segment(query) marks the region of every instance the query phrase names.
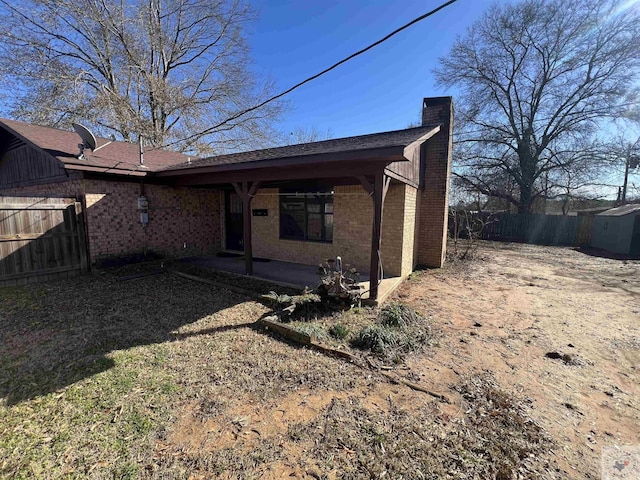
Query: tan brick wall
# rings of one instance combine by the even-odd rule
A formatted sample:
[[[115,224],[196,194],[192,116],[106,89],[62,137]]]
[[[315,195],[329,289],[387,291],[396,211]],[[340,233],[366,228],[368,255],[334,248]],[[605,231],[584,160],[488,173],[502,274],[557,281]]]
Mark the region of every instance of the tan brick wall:
[[[442,267],[446,254],[449,185],[451,172],[451,159],[452,139],[451,135],[453,122],[453,106],[450,99],[423,109],[423,124],[441,123],[442,127],[439,133],[426,142],[425,149],[425,170],[424,189],[419,192],[418,201],[418,224],[417,259],[419,264],[430,267]]]
[[[403,253],[401,275],[404,277],[410,274],[414,269],[417,263],[417,256],[415,255],[416,227],[417,205],[417,196],[418,190],[406,184],[404,199],[404,228],[402,248]]]
[[[334,235],[332,243],[309,242],[279,239],[279,198],[277,189],[260,189],[252,202],[252,209],[268,209],[268,217],[252,217],[252,243],[255,256],[312,265],[316,265],[325,259],[340,255],[346,263],[353,265],[364,273],[369,271],[373,207],[373,201],[359,184],[353,186],[336,186],[334,192]],[[396,184],[390,186],[385,201],[381,253],[385,274],[398,276],[403,274],[403,265],[406,261],[404,244],[406,227],[402,225],[405,214],[405,185]],[[412,262],[413,252],[410,247],[408,251]],[[411,234],[410,245],[414,242]]]
[[[385,274],[405,277],[413,271],[416,261],[414,250],[417,196],[417,189],[406,184],[393,184],[389,188],[385,201],[382,231],[382,258]]]
[[[334,190],[334,234],[332,243],[309,242],[283,239],[279,239],[279,189],[260,189],[252,202],[252,209],[268,209],[268,217],[252,217],[252,243],[255,256],[312,265],[316,265],[328,258],[334,258],[339,254],[345,263],[356,266],[360,271],[368,271],[371,233],[371,223],[373,208],[372,201],[360,185],[355,186],[337,186]]]
[[[403,251],[404,222],[405,184],[393,184],[389,186],[384,203],[381,246],[381,257],[385,276],[391,275],[398,276],[402,275]]]
[[[56,195],[76,197],[84,194],[86,201],[86,216],[91,262],[109,257],[138,253],[148,250],[171,256],[211,253],[220,248],[220,195],[218,191],[180,188],[155,185],[145,185],[144,190],[149,203],[149,223],[145,230],[141,225],[137,208],[137,199],[140,195],[140,183],[83,179],[54,184],[33,186],[2,191],[3,194],[35,194],[43,196]]]

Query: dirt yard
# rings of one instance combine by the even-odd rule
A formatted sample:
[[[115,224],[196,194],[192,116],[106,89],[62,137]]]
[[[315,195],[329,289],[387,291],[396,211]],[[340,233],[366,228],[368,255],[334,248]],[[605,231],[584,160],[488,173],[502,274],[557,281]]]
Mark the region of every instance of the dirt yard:
[[[599,258],[564,248],[486,243],[474,261],[415,274],[399,289],[395,298],[428,318],[434,336],[429,345],[386,365],[376,359],[356,365],[281,340],[255,327],[254,322],[270,309],[248,297],[164,273],[121,281],[125,271],[103,272],[58,284],[0,289],[0,474],[4,478],[329,478],[550,478],[600,479],[600,455],[602,446],[640,444],[640,262]],[[367,308],[323,319],[318,322],[368,322],[377,314]],[[383,374],[389,372],[448,398],[448,403],[402,384],[391,383]]]
[[[558,442],[553,456],[564,471],[563,478],[599,478],[602,445],[639,445],[640,438],[640,261],[624,261],[591,256],[566,248],[494,243],[487,242],[480,247],[478,260],[452,269],[428,272],[407,283],[399,294],[400,299],[433,316],[444,331],[443,345],[433,356],[409,359],[407,363],[412,370],[423,375],[423,381],[444,390],[460,374],[491,371],[502,386],[532,399],[530,415]],[[545,357],[551,351],[567,357],[556,359]]]

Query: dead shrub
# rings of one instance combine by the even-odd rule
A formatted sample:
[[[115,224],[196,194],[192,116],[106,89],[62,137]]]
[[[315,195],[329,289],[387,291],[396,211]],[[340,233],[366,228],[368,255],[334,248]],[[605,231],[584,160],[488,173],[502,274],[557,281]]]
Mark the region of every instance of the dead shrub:
[[[450,207],[449,212],[449,234],[450,240],[446,251],[447,261],[454,263],[460,261],[470,260],[474,258],[477,252],[479,242],[487,225],[495,221],[491,215],[476,211],[472,211],[467,208],[460,208]]]
[[[360,276],[357,269],[346,264],[343,265],[341,257],[339,256],[334,259],[328,259],[318,266],[318,273],[320,277],[320,283],[315,290],[325,302],[335,302],[351,306],[360,304],[362,289],[359,284],[360,282]]]

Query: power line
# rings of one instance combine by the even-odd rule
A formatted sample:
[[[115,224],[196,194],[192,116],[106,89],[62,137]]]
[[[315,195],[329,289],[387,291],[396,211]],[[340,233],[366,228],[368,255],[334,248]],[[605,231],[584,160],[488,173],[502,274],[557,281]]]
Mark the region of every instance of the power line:
[[[286,90],[276,95],[271,97],[256,105],[241,111],[214,125],[198,133],[156,148],[157,149],[169,147],[186,141],[212,133],[218,128],[244,115],[260,108],[267,104],[280,98],[288,94],[307,83],[316,79],[352,59],[364,53],[386,41],[397,34],[415,24],[431,16],[450,5],[458,0],[449,0],[436,8],[418,17],[406,24],[398,28],[384,37],[364,48],[352,54],[320,72],[298,83]]]

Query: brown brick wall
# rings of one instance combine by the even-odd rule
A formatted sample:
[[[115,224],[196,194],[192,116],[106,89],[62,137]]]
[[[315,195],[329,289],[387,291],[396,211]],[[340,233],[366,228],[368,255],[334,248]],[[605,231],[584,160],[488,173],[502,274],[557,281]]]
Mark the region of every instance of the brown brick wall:
[[[137,199],[140,195],[139,183],[84,179],[60,183],[19,188],[3,191],[2,194],[30,194],[43,196],[58,195],[74,197],[84,195],[86,200],[86,217],[91,262],[110,257],[138,253],[148,250],[171,256],[210,253],[220,249],[220,195],[218,191],[180,188],[147,184],[143,190],[149,202],[149,222],[145,230],[141,225],[137,208]]]
[[[430,267],[439,267],[443,265],[446,253],[449,190],[452,140],[453,109],[452,100],[448,97],[434,99],[425,99],[425,104],[423,110],[423,124],[431,124],[440,123],[442,127],[439,133],[426,142],[424,155],[425,161],[425,169],[424,188],[419,192],[418,201],[418,225],[417,260],[419,264]]]

